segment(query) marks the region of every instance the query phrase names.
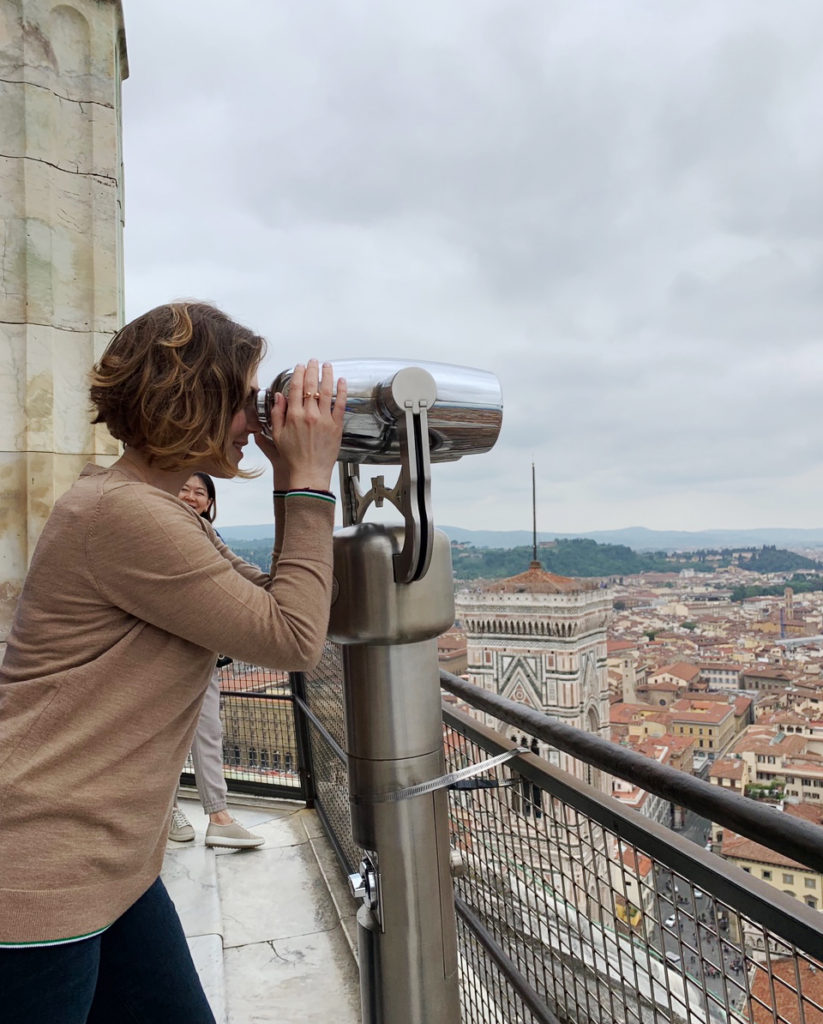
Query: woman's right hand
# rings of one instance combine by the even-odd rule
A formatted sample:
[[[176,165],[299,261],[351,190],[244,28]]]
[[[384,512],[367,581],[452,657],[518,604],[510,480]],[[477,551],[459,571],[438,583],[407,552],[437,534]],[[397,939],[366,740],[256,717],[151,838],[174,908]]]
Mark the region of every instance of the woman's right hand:
[[[294,369],[290,383],[288,400],[280,393],[276,394],[271,416],[271,425],[276,455],[272,459],[275,469],[275,484],[280,489],[282,485],[277,473],[278,462],[282,462],[281,479],[288,475],[288,489],[303,489],[328,490],[332,471],[338,455],[341,442],[347,392],[345,379],[341,378],[337,381],[336,397],[333,398],[333,371],[330,363],[324,363],[321,372],[316,359],[311,359],[306,366],[299,364]]]

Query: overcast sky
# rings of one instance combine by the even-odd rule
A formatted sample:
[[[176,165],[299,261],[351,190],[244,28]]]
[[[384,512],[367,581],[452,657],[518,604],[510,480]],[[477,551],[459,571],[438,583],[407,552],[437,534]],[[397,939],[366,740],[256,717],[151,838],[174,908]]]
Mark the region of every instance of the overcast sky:
[[[306,358],[396,357],[476,366],[498,375],[504,392],[504,426],[493,452],[436,469],[432,490],[435,522],[479,529],[531,528],[531,461],[536,463],[539,531],[572,532],[640,525],[660,529],[823,525],[823,57],[823,5],[817,0],[625,0],[415,0],[123,0],[130,73],[123,87],[127,316],[182,295],[210,299],[269,339],[265,377]],[[270,514],[270,478],[220,484],[220,525],[266,522]]]

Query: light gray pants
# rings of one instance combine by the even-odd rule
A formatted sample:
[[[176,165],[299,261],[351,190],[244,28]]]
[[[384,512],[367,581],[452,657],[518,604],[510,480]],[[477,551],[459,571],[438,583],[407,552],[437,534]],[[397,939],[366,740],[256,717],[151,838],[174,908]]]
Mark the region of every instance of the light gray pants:
[[[223,767],[222,726],[220,718],[220,690],[219,673],[215,667],[204,698],[191,749],[195,781],[204,811],[210,814],[227,808],[227,788]]]

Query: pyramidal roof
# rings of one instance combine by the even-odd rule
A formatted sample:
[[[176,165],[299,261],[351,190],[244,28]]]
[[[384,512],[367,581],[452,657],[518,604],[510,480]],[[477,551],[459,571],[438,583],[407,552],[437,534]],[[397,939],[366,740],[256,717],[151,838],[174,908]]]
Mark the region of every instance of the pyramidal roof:
[[[498,593],[570,593],[593,589],[597,586],[590,581],[562,576],[546,571],[539,562],[532,561],[526,571],[509,578],[488,583],[483,587],[483,591]]]

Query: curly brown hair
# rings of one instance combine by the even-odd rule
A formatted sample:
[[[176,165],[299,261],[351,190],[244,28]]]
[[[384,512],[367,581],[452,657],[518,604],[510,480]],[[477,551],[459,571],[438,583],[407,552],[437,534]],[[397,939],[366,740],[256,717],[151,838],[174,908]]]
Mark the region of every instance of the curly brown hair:
[[[219,474],[227,477],[256,475],[237,469],[226,455],[230,421],[247,401],[250,379],[265,351],[265,340],[207,303],[185,300],[160,306],[134,319],[115,335],[91,373],[90,398],[96,413],[93,423],[105,423],[112,435],[128,446],[139,448],[161,469],[172,470],[187,468],[208,459]]]

